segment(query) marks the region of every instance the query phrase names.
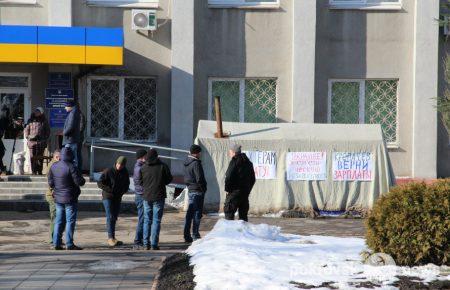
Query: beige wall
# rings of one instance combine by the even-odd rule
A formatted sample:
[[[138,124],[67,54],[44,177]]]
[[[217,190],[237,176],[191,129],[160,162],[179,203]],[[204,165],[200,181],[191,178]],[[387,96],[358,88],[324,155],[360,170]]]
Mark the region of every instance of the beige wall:
[[[195,132],[198,120],[208,118],[208,77],[277,77],[277,100],[278,104],[277,115],[280,122],[290,122],[292,118],[291,114],[292,94],[292,69],[291,65],[292,57],[292,0],[281,0],[281,7],[276,10],[216,9],[207,8],[207,0],[195,0],[195,34],[194,75],[195,79],[194,126]]]
[[[318,2],[317,14],[316,73],[315,122],[327,122],[328,79],[353,79],[386,78],[399,79],[398,93],[399,139],[399,148],[389,150],[396,176],[411,176],[412,109],[414,26],[414,0],[403,0],[403,10],[397,11],[368,11],[346,10],[332,10],[328,8],[327,1]]]
[[[48,25],[48,0],[37,0],[37,5],[8,5],[0,6],[0,24],[7,25],[7,24],[14,25]]]

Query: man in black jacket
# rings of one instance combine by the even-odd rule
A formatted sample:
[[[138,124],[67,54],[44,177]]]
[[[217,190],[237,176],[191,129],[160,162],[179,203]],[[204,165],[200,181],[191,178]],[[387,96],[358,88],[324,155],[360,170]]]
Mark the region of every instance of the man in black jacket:
[[[5,154],[5,148],[3,142],[3,138],[6,131],[7,131],[11,124],[10,109],[5,105],[4,104],[0,111],[0,175],[2,171],[3,172],[6,172],[6,167],[3,163],[3,158]]]
[[[81,169],[78,163],[78,146],[80,139],[80,112],[78,107],[75,101],[71,100],[65,104],[65,109],[68,113],[65,122],[63,130],[63,140],[62,145],[65,147],[70,147],[74,155],[74,164],[81,172]]]
[[[232,221],[237,210],[239,211],[239,219],[241,220],[248,221],[249,202],[248,198],[256,180],[255,177],[254,168],[252,163],[245,154],[241,152],[241,145],[233,145],[229,151],[229,155],[232,159],[226,172],[225,183],[225,190],[227,193],[224,206],[225,219]]]
[[[185,183],[188,188],[188,195],[189,205],[186,214],[184,229],[184,236],[185,242],[189,243],[196,239],[200,239],[199,229],[203,208],[204,198],[207,188],[207,183],[205,179],[204,173],[200,158],[201,152],[201,146],[193,144],[190,149],[190,154],[186,159],[184,163],[184,179]],[[190,231],[192,222],[193,224],[193,239],[191,236]]]
[[[102,191],[103,203],[106,214],[106,223],[108,235],[108,239],[107,242],[110,247],[121,245],[124,243],[117,240],[115,234],[116,222],[119,216],[122,197],[128,190],[130,185],[129,174],[126,168],[126,157],[120,156],[113,167],[106,169],[102,174],[98,182],[98,186]]]
[[[138,179],[140,184],[143,188],[144,210],[143,244],[146,249],[159,250],[158,244],[159,240],[160,226],[164,207],[165,199],[167,195],[166,190],[166,186],[173,180],[169,167],[158,158],[158,152],[154,149],[150,149],[147,154],[146,162],[141,168],[140,175]]]

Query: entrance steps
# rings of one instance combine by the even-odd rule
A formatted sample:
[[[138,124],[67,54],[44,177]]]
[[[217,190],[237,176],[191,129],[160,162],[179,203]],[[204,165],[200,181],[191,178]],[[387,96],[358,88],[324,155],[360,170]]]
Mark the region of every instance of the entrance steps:
[[[43,176],[32,176],[26,175],[16,176],[13,175],[9,176],[1,176],[0,181],[0,211],[35,211],[48,210],[48,206],[45,199],[45,195],[48,189],[47,177]],[[101,191],[98,187],[96,182],[89,182],[89,177],[85,176],[86,184],[81,187],[81,193],[79,197],[79,210],[86,211],[103,211],[102,196]],[[135,205],[134,203],[135,197],[134,193],[129,192],[122,197],[122,211],[135,211]]]

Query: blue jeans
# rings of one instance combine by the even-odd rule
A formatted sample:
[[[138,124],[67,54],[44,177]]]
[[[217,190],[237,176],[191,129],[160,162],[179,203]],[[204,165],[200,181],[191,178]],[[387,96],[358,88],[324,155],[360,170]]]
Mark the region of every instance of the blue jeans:
[[[193,224],[193,234],[194,238],[200,238],[199,229],[201,219],[203,210],[204,196],[202,193],[196,192],[188,192],[188,208],[186,214],[184,229],[184,239],[191,239],[190,228],[191,230],[191,224]]]
[[[66,246],[70,247],[74,245],[73,239],[75,228],[77,216],[77,201],[69,204],[64,204],[56,203],[56,214],[54,231],[53,238],[53,245],[56,247],[60,247],[62,243],[61,239],[64,228],[64,221],[65,219],[66,242]]]
[[[135,204],[137,208],[138,221],[137,223],[134,244],[139,245],[143,245],[143,235],[144,215],[144,210],[143,199],[141,194],[135,194]]]
[[[78,144],[76,143],[69,143],[64,145],[65,148],[70,148],[72,152],[74,158],[73,161],[74,166],[80,169],[81,170],[80,166],[79,168],[78,157]]]
[[[103,203],[105,209],[106,217],[106,226],[108,234],[108,238],[111,239],[115,239],[115,234],[116,222],[118,218],[120,211],[121,204],[121,200],[109,199],[105,199],[104,198]]]
[[[144,209],[144,215],[143,236],[143,240],[144,246],[148,246],[150,241],[150,233],[151,235],[151,246],[158,246],[160,229],[161,220],[163,215],[164,205],[164,199],[162,200],[153,202],[149,202],[145,200],[143,201]]]

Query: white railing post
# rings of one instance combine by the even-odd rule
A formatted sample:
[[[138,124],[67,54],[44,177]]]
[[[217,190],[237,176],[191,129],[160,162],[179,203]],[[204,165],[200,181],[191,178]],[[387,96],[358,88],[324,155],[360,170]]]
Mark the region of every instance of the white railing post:
[[[95,151],[94,144],[94,139],[91,139],[90,156],[90,176],[91,182],[94,178],[94,149]]]

